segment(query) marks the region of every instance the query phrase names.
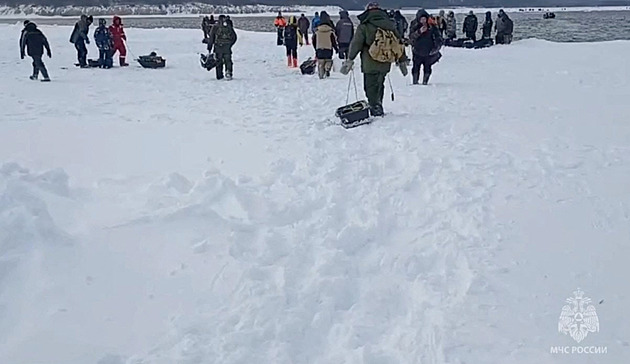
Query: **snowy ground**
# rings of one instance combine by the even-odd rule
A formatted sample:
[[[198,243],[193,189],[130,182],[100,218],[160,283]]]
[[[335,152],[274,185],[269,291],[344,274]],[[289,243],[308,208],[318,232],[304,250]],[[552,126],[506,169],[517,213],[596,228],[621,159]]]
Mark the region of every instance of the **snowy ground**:
[[[70,27],[44,27],[53,47],[53,60],[46,59],[53,83],[29,82],[30,62],[18,60],[19,26],[1,26],[0,106],[0,362],[85,364],[258,363],[291,364],[364,363],[368,364],[625,363],[630,356],[630,326],[625,311],[630,304],[627,260],[630,254],[630,151],[628,42],[561,44],[530,40],[484,50],[446,49],[429,87],[413,87],[395,71],[391,76],[397,100],[385,102],[386,119],[349,131],[335,125],[334,110],[345,103],[347,79],[336,73],[325,82],[286,69],[283,50],[273,45],[275,34],[241,33],[235,52],[235,81],[219,82],[199,67],[196,51],[204,50],[196,30],[128,30],[131,50],[137,55],[155,50],[167,58],[167,69],[74,69],[74,49],[68,42]],[[558,319],[564,302],[578,286],[592,298],[599,317],[600,330],[578,344],[558,331]],[[550,346],[607,346],[607,354],[550,354]],[[302,59],[313,51],[302,48]]]

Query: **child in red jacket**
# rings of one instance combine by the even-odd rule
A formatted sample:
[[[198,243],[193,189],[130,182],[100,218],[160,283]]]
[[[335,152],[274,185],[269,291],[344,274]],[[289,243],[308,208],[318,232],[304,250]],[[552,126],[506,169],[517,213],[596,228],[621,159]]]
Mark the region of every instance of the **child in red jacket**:
[[[113,38],[113,42],[112,57],[117,52],[119,52],[119,62],[121,67],[128,66],[126,62],[126,49],[125,45],[126,37],[121,19],[120,17],[114,15],[113,20],[113,24],[109,28]]]

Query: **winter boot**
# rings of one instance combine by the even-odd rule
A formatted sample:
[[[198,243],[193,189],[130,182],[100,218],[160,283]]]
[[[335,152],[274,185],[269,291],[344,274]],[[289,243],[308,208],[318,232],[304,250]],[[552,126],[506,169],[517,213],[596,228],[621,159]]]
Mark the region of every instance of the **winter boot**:
[[[384,112],[383,108],[381,104],[377,104],[370,106],[370,112],[372,116],[374,116],[379,117],[384,116]]]
[[[50,78],[47,77],[43,79],[42,78],[41,82],[50,82],[51,81]]]
[[[412,73],[412,84],[417,85],[419,82],[419,73]]]
[[[298,62],[297,58],[293,58],[293,68],[297,68],[298,66]]]
[[[430,75],[432,74],[428,73],[424,73],[423,75],[423,79],[422,83],[423,85],[427,85],[429,81]]]
[[[292,67],[293,63],[293,57],[291,56],[287,56],[287,63],[288,67]]]
[[[29,76],[29,79],[32,80],[37,80],[38,78],[38,76],[34,75]]]
[[[127,63],[126,62],[126,57],[119,57],[119,61],[120,67],[125,67],[130,65]]]
[[[227,72],[226,75],[226,79],[229,81],[233,79],[232,74],[231,72]]]

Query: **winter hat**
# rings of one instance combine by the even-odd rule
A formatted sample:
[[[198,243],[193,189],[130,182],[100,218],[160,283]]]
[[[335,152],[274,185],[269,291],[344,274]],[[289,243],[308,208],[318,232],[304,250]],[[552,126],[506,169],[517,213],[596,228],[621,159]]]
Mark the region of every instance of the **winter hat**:
[[[99,26],[105,26],[106,24],[106,20],[104,18],[100,18],[99,21]]]
[[[31,22],[28,20],[24,20],[23,25],[25,26]]]
[[[378,2],[374,1],[375,2],[371,2],[366,5],[366,10],[379,9],[380,9],[380,6]]]
[[[469,15],[474,15],[474,13],[471,9],[469,12]]]
[[[427,18],[431,17],[430,16],[426,10],[422,8],[421,8],[417,11],[416,16],[416,18],[419,19],[423,17]]]
[[[322,11],[320,14],[321,25],[322,24],[329,23],[333,23],[332,22],[329,15],[326,11]]]

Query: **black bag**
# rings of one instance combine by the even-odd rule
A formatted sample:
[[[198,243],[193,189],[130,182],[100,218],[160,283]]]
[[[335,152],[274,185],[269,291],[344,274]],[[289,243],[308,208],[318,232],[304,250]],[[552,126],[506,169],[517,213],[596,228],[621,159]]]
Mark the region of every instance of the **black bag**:
[[[309,58],[300,65],[300,69],[302,74],[305,75],[311,75],[315,73],[315,70],[317,65],[317,61],[309,57]]]
[[[217,62],[213,55],[209,55],[201,54],[200,58],[200,62],[202,67],[209,71],[216,67],[217,63]]]

